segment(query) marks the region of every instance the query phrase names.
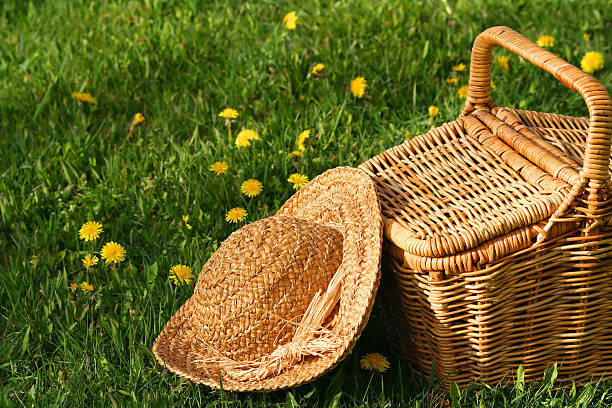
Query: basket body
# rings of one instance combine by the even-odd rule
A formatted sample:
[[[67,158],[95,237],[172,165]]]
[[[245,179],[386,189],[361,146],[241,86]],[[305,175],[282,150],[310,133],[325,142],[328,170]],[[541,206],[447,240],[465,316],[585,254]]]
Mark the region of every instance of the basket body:
[[[560,378],[581,381],[612,374],[612,191],[609,141],[612,133],[612,110],[608,93],[597,81],[574,70],[568,80],[563,79],[569,64],[550,67],[551,54],[528,42],[526,53],[518,52],[527,40],[505,27],[496,27],[478,36],[505,47],[544,68],[581,93],[589,105],[590,119],[496,107],[490,99],[479,95],[478,79],[480,50],[474,45],[468,99],[460,118],[414,138],[375,157],[360,166],[376,181],[385,220],[385,255],[383,260],[382,297],[387,323],[388,338],[393,349],[422,373],[434,372],[437,379],[465,384],[478,380],[494,383],[512,375],[523,364],[526,380],[540,378],[546,367],[557,361]],[[591,88],[597,88],[597,99],[587,95]],[[581,85],[584,78],[594,81],[590,86]],[[594,98],[602,103],[593,107]]]

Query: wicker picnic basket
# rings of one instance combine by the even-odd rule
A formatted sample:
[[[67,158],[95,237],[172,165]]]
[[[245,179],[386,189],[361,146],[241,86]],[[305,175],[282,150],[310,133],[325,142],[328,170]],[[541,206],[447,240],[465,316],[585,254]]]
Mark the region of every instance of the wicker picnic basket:
[[[494,27],[478,35],[472,48],[468,98],[459,118],[379,154],[361,166],[377,184],[384,217],[385,255],[381,288],[390,344],[395,351],[424,373],[432,371],[439,380],[455,381],[461,385],[477,380],[496,383],[523,365],[526,379],[541,378],[543,370],[554,362],[559,362],[559,377],[580,381],[601,376],[609,377],[612,372],[612,190],[610,179],[610,145],[612,133],[612,104],[606,88],[597,80],[506,27]],[[497,107],[491,97],[492,47],[498,44],[550,73],[569,88],[579,92],[587,103],[590,119]]]

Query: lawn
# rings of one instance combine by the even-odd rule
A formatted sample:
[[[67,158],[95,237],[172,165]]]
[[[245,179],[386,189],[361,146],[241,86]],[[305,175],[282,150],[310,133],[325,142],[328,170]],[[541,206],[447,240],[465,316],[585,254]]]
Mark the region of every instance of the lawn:
[[[606,65],[594,75],[612,90],[612,26],[610,1],[415,1],[255,2],[186,0],[108,1],[63,0],[33,1],[3,0],[0,9],[0,406],[216,406],[229,407],[294,406],[519,407],[599,407],[612,406],[612,384],[596,380],[591,384],[558,384],[552,367],[539,383],[524,385],[514,374],[501,384],[477,384],[452,395],[425,374],[417,375],[390,353],[384,339],[384,322],[378,304],[355,350],[341,365],[319,380],[296,389],[265,394],[229,394],[190,383],[158,366],[150,348],[166,321],[193,292],[192,285],[175,285],[168,274],[177,263],[191,267],[195,275],[222,241],[242,225],[225,221],[227,210],[244,207],[248,223],[273,214],[295,190],[287,178],[296,172],[311,178],[336,165],[356,166],[376,154],[457,116],[465,99],[456,93],[467,82],[469,69],[454,72],[452,66],[469,63],[471,44],[478,32],[495,25],[508,25],[533,40],[545,34],[554,36],[553,52],[577,66],[587,51],[602,52]],[[509,70],[495,64],[493,97],[499,105],[580,116],[587,114],[583,100],[547,74],[501,49],[493,55],[509,56]],[[85,221],[100,221],[104,230],[93,246],[98,258],[103,244],[114,240],[126,249],[125,260],[112,268],[103,262],[86,269],[81,260],[93,247],[78,236]],[[392,366],[383,374],[360,369],[359,358],[372,351],[387,355]],[[246,179],[259,179],[264,190],[252,199],[240,192]],[[244,148],[235,145],[241,129],[251,129],[260,136]],[[349,84],[358,75],[368,82],[362,98],[352,95]],[[289,11],[297,11],[297,27],[290,31],[281,22]],[[229,124],[218,114],[229,106],[240,114]],[[218,175],[209,168],[217,160],[229,163],[226,173]],[[73,92],[91,94],[96,104],[76,100]],[[311,132],[300,151],[297,136],[307,129]],[[69,287],[85,282],[94,286],[92,291]],[[311,72],[317,62],[326,65],[319,74]],[[428,110],[433,104],[440,113],[431,119]]]

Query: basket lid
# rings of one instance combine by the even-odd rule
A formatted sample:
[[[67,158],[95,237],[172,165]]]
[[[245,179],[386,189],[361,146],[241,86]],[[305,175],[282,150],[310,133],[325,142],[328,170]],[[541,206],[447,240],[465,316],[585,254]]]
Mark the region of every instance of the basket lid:
[[[369,160],[361,166],[376,182],[385,220],[384,234],[395,245],[410,254],[422,257],[443,257],[457,254],[523,227],[534,226],[552,215],[570,193],[574,183],[579,182],[579,166],[560,149],[543,138],[536,129],[526,126],[511,109],[496,108],[491,111],[477,111],[407,141]],[[536,165],[517,150],[517,144],[529,145],[529,150],[536,156],[544,151],[540,165]],[[550,167],[551,162],[555,166],[551,174],[541,167]]]

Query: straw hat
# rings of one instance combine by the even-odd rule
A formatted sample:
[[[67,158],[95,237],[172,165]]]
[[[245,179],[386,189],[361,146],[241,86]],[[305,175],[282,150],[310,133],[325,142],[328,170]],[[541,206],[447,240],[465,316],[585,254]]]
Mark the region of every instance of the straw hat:
[[[382,221],[379,202],[373,182],[362,170],[344,167],[330,170],[314,179],[289,199],[276,215],[247,225],[230,235],[203,267],[193,294],[169,321],[153,345],[153,352],[159,362],[171,371],[198,383],[234,391],[269,391],[296,386],[320,377],[348,355],[367,322],[378,287],[382,237]]]

